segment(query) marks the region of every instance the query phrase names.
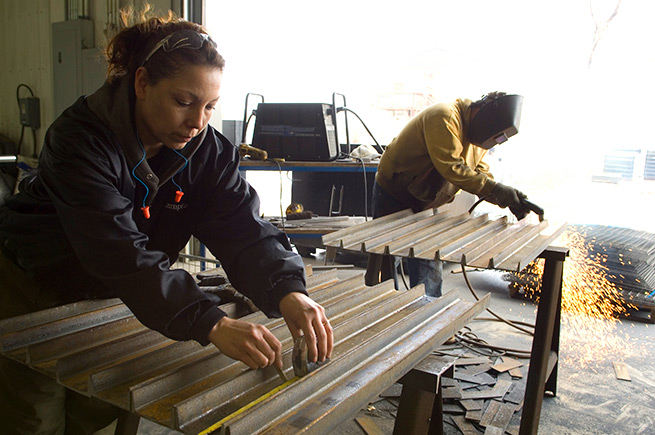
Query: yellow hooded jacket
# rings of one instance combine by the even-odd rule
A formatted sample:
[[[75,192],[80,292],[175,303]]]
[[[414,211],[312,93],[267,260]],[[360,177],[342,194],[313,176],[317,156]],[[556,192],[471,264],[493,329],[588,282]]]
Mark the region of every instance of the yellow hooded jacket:
[[[381,158],[375,181],[388,193],[398,200],[410,206],[416,211],[437,207],[452,201],[456,193],[461,189],[479,196],[486,196],[492,189],[495,183],[487,165],[482,160],[487,151],[470,143],[465,134],[471,112],[471,99],[458,99],[452,103],[440,103],[427,108],[412,118],[399,134],[387,147]]]

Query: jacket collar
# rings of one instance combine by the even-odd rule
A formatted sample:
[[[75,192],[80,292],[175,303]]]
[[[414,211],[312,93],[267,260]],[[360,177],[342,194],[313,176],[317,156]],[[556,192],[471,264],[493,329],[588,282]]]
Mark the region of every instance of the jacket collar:
[[[87,97],[87,103],[89,108],[112,132],[122,147],[128,165],[132,168],[136,167],[135,172],[141,181],[147,184],[151,191],[146,203],[151,203],[159,187],[171,179],[185,164],[183,159],[175,159],[158,174],[154,173],[148,164],[147,160],[143,158],[144,153],[137,139],[136,125],[134,117],[135,95],[133,82],[128,75],[111,83],[107,82],[95,92]],[[180,153],[186,158],[190,159],[203,142],[207,132],[207,126],[199,134],[190,141]]]
[[[471,118],[471,108],[472,100],[468,99],[457,99],[456,102],[457,107],[461,116],[463,134],[463,138],[468,142],[469,142],[467,133]]]

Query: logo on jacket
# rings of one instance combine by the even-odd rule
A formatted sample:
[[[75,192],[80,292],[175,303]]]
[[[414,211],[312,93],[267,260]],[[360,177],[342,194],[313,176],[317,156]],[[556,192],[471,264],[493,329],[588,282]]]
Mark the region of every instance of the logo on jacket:
[[[183,209],[188,207],[188,204],[184,203],[178,203],[180,204],[174,203],[167,203],[166,205],[165,203],[165,208],[168,209],[175,211],[179,211]]]

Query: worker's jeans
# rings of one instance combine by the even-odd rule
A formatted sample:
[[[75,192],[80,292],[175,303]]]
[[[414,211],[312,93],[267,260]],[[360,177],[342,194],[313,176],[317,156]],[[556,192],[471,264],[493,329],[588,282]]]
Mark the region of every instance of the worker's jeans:
[[[0,421],[2,425],[1,433],[10,434],[91,434],[108,425],[118,417],[118,409],[97,399],[90,398],[66,389],[50,377],[35,371],[23,364],[0,356]],[[40,286],[25,276],[22,270],[13,264],[0,253],[0,319],[6,319],[30,313],[56,305],[55,299],[42,290]]]
[[[429,260],[412,258],[408,258],[407,262],[408,272],[410,279],[410,288],[422,283],[425,285],[425,292],[427,296],[438,297],[442,295],[442,282],[443,266],[441,260]],[[385,191],[376,182],[373,187],[372,202],[372,210],[373,218],[377,218],[410,208],[410,207],[400,202]],[[400,258],[392,257],[386,260],[391,263],[393,271],[392,274],[396,288],[399,288],[398,284],[397,269],[400,262]]]

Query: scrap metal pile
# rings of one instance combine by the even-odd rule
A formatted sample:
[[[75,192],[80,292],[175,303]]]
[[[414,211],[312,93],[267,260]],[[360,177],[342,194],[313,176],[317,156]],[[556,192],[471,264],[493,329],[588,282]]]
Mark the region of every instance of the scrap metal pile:
[[[463,301],[451,293],[432,301],[426,300],[422,286],[406,291],[396,291],[391,281],[372,287],[364,286],[363,274],[340,280],[333,270],[309,278],[308,285],[311,297],[325,308],[334,329],[335,345],[331,361],[305,376],[283,383],[274,368],[252,370],[220,353],[214,346],[203,347],[194,342],[176,342],[144,327],[118,299],[80,302],[0,322],[0,349],[2,354],[54,378],[69,389],[100,399],[168,427],[187,433],[218,431],[229,433],[328,433],[408,372],[437,347],[488,306],[488,297],[478,302]],[[243,316],[244,320],[265,324],[282,343],[286,378],[292,378],[292,338],[282,319],[268,319],[260,311]],[[234,302],[220,307],[232,316],[243,314]]]
[[[456,426],[464,433],[478,433],[476,429],[480,429],[484,432],[518,434],[520,424],[521,410],[524,400],[526,383],[522,379],[524,375],[523,365],[521,361],[508,357],[489,357],[470,354],[466,354],[455,361],[454,379],[443,378],[444,413],[448,414]]]

